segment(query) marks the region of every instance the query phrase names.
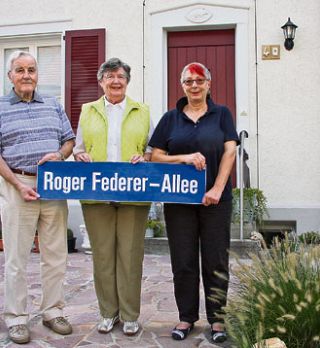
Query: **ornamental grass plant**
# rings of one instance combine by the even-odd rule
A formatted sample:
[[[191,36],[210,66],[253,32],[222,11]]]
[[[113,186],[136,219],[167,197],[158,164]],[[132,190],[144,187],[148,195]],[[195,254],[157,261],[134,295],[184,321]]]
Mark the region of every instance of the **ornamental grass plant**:
[[[288,348],[320,348],[320,245],[308,245],[291,241],[287,238],[279,243],[278,239],[270,249],[265,249],[258,255],[252,255],[252,262],[249,264],[239,260],[234,270],[234,274],[239,280],[239,288],[236,294],[228,300],[225,318],[227,329],[234,342],[234,347],[241,348],[251,348],[256,343],[272,337],[277,337],[284,341]]]

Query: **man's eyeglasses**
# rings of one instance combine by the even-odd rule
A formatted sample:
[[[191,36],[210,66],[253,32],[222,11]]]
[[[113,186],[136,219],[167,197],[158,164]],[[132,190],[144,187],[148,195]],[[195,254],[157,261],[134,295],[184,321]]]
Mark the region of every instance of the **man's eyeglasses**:
[[[196,85],[203,85],[207,79],[204,79],[199,78],[195,79],[188,79],[183,81],[183,83],[187,86],[193,86],[193,85],[195,81]]]

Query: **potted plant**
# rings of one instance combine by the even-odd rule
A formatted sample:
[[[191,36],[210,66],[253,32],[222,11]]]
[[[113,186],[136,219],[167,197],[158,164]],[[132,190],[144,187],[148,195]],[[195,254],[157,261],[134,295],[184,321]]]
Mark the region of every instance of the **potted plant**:
[[[267,205],[267,200],[263,192],[256,188],[243,188],[243,211],[244,233],[245,238],[249,238],[251,232],[257,230],[257,226],[261,225],[265,216],[268,216]],[[233,235],[238,234],[239,230],[240,216],[240,188],[234,188],[232,194],[233,192],[233,212],[232,210]]]
[[[144,235],[148,238],[153,237],[157,238],[163,236],[164,232],[164,225],[160,220],[156,219],[149,219],[147,220],[146,231],[146,235]]]
[[[76,236],[75,238],[73,232],[69,227],[67,230],[67,241],[68,249],[68,253],[77,252],[77,249],[75,248],[76,244]]]

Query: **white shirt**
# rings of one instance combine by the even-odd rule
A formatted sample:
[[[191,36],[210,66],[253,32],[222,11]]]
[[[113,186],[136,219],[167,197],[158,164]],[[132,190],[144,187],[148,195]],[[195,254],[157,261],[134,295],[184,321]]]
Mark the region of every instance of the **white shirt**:
[[[121,126],[126,105],[126,98],[121,102],[117,104],[113,104],[108,101],[104,95],[105,110],[105,114],[108,121],[108,142],[107,147],[108,161],[113,162],[117,162],[121,161]],[[85,145],[84,145],[81,127],[79,122],[77,130],[76,140],[76,144],[73,150],[74,155],[82,152],[86,152]],[[148,142],[151,137],[154,130],[152,119],[150,117],[150,127],[148,137]],[[151,153],[152,148],[148,146],[146,150],[147,153]]]

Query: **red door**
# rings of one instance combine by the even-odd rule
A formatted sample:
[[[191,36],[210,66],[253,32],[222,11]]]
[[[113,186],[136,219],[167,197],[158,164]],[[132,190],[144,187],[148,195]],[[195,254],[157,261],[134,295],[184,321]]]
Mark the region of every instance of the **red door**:
[[[211,94],[215,103],[226,105],[231,110],[236,125],[235,84],[235,34],[233,29],[225,30],[186,31],[182,32],[168,32],[168,109],[175,108],[176,102],[183,94],[180,82],[180,75],[184,66],[194,61],[204,64],[210,71],[212,76],[211,89]],[[235,165],[232,175],[233,186],[236,182]]]

